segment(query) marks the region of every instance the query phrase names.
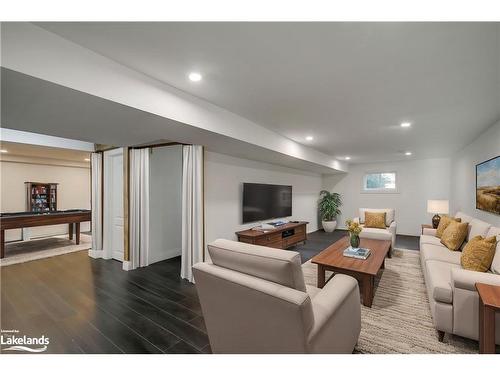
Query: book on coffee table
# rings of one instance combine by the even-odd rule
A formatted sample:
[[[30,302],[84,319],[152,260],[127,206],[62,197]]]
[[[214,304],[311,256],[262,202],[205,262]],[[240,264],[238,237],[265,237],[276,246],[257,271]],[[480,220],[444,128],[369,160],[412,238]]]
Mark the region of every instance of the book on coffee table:
[[[350,246],[342,252],[344,256],[359,259],[366,259],[368,258],[370,254],[370,250],[366,248],[353,248]]]

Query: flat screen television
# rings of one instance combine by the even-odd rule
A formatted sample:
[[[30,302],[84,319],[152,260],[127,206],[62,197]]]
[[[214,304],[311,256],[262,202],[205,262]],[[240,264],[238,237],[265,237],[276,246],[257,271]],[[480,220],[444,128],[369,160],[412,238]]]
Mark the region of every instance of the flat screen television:
[[[251,183],[243,183],[243,223],[246,223],[269,219],[287,217],[292,215],[292,186]]]

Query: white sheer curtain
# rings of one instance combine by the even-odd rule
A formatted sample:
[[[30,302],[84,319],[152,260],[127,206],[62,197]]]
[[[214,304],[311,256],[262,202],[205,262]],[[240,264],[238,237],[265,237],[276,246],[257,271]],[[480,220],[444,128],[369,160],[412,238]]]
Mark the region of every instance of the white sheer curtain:
[[[92,251],[94,252],[103,250],[103,235],[102,230],[103,226],[102,219],[102,207],[103,199],[102,188],[103,184],[102,177],[103,157],[102,153],[91,153],[91,179],[92,183],[91,190],[91,220],[92,242]]]
[[[203,261],[204,231],[203,225],[204,221],[203,217],[204,213],[203,202],[203,147],[198,145],[188,145],[183,147],[183,169],[182,192],[182,244],[181,267],[181,277],[193,283],[192,266],[196,263]]]
[[[149,265],[149,215],[150,185],[150,148],[144,148],[142,149],[132,149],[130,156],[130,247],[130,265],[129,269],[134,269],[138,267],[143,267]]]

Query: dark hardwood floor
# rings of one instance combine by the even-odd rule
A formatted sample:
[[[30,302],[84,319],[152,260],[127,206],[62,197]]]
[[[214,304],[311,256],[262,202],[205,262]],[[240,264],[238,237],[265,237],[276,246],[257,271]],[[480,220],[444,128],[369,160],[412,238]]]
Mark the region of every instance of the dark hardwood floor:
[[[419,237],[417,236],[403,235],[396,235],[396,248],[402,249],[413,250],[419,250]]]
[[[150,266],[127,272],[121,270],[122,264],[116,261],[89,258],[86,251],[73,253],[0,268],[1,278],[1,314],[0,325],[3,330],[18,330],[20,335],[35,337],[43,335],[50,338],[47,353],[210,353],[210,347],[195,286],[179,278],[180,268],[180,257],[156,263]],[[304,262],[344,235],[346,231],[322,232],[311,233],[306,244],[293,248],[301,253]],[[398,247],[418,247],[418,239],[398,237]]]
[[[196,292],[195,286],[179,278],[180,258],[176,258],[133,271],[126,272],[121,270],[121,262],[89,258],[86,251],[78,252],[1,268],[1,329],[6,330],[17,329],[20,335],[38,337],[43,334],[50,338],[47,353],[209,353],[210,349]]]

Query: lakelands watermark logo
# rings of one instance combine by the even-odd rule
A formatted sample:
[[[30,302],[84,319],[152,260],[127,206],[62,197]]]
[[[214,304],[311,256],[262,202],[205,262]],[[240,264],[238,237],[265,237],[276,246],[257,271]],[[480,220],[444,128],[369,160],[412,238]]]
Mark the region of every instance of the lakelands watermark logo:
[[[33,353],[40,353],[46,351],[50,342],[50,339],[44,335],[37,337],[33,337],[25,335],[20,334],[19,330],[3,330],[3,328],[0,332],[0,338],[1,350],[2,352],[9,351],[23,351]]]

